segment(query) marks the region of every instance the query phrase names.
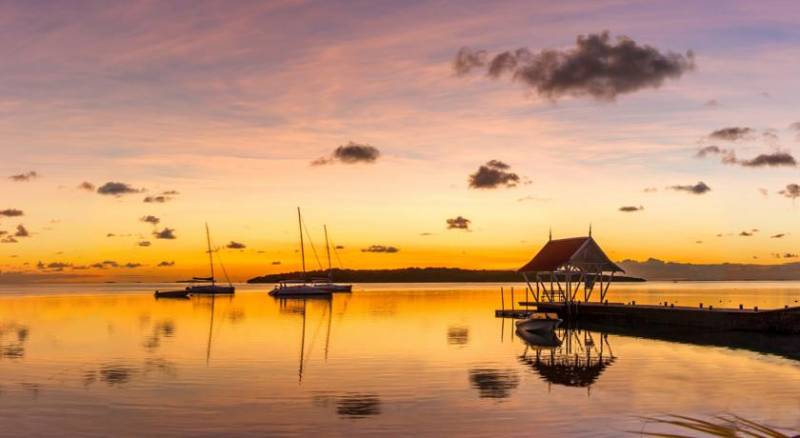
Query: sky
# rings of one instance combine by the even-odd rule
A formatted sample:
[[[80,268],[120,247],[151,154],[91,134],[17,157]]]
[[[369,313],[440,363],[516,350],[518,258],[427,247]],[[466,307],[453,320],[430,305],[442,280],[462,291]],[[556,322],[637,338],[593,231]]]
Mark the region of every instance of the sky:
[[[171,280],[206,274],[205,223],[209,224],[215,252],[234,280],[299,269],[297,206],[301,208],[313,247],[307,247],[307,267],[325,266],[323,224],[335,246],[334,265],[349,268],[395,268],[420,265],[511,270],[522,265],[546,242],[550,228],[554,238],[586,235],[591,223],[593,235],[613,260],[654,258],[689,263],[787,263],[800,251],[798,167],[795,158],[799,138],[800,74],[800,5],[790,1],[530,1],[276,2],[161,1],[97,2],[3,2],[0,6],[0,229],[0,280],[75,279],[84,281]]]

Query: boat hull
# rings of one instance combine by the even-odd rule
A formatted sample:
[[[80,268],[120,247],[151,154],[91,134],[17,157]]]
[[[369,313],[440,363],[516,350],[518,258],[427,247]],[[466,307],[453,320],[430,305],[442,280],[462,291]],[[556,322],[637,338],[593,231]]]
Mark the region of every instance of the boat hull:
[[[212,286],[191,286],[187,288],[188,293],[193,295],[210,294],[231,294],[235,293],[235,287],[231,286],[222,286],[214,285]]]
[[[185,290],[164,291],[160,291],[156,290],[154,294],[155,298],[164,298],[181,299],[188,298],[189,292]]]
[[[315,296],[330,295],[331,291],[322,287],[306,285],[298,285],[292,286],[276,287],[268,293],[273,296]]]
[[[551,332],[557,328],[562,323],[562,319],[537,319],[527,319],[519,321],[515,323],[518,330],[522,330],[535,333],[546,333]]]
[[[518,328],[516,332],[517,336],[524,340],[530,347],[541,349],[542,348],[555,348],[560,346],[563,342],[556,335],[555,331],[539,332],[530,331]]]
[[[313,286],[322,289],[327,290],[332,293],[347,293],[352,292],[352,285],[337,284],[329,283],[331,284],[326,283],[322,284],[316,284]]]

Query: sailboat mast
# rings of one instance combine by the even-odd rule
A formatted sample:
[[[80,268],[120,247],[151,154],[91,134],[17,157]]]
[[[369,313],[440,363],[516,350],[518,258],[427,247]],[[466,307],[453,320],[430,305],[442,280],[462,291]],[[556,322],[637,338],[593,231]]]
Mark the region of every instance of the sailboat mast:
[[[328,226],[324,225],[324,230],[326,245],[326,250],[328,265],[328,274],[329,280],[332,280],[332,268],[330,250],[329,242],[328,237],[327,227]]]
[[[297,207],[298,219],[300,234],[301,257],[302,263],[303,278],[305,281],[306,271],[304,251],[303,231],[301,215],[299,206]]]
[[[211,249],[209,228],[207,222],[205,224],[207,236],[207,244],[210,264],[211,280],[213,286],[215,282],[214,275],[213,254]]]

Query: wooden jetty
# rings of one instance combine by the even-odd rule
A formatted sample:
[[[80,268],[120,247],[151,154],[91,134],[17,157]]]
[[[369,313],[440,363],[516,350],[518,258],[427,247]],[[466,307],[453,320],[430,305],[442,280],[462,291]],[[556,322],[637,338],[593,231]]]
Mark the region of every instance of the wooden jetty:
[[[505,297],[501,298],[502,308],[494,313],[498,317],[524,318],[534,311],[556,313],[566,321],[583,321],[609,324],[646,325],[667,325],[717,331],[740,331],[786,333],[800,334],[800,307],[786,307],[782,309],[760,310],[756,307],[752,309],[744,309],[741,305],[738,309],[706,307],[681,307],[670,305],[636,305],[635,301],[628,304],[607,302],[607,294],[615,273],[624,271],[609,259],[592,237],[590,227],[589,236],[555,240],[551,236],[547,243],[526,265],[519,269],[526,282],[526,300],[518,303],[520,307],[516,309],[512,291],[512,309],[505,309]],[[591,301],[596,286],[599,290],[598,301]],[[528,300],[527,296],[533,296],[533,301]]]
[[[578,302],[567,305],[560,303],[537,303],[537,311],[554,312],[566,320],[584,321],[598,323],[635,325],[654,324],[701,328],[701,329],[725,331],[729,330],[784,333],[800,333],[800,307],[764,310],[703,307],[688,307],[610,303],[586,303]],[[533,303],[520,303],[525,306]]]

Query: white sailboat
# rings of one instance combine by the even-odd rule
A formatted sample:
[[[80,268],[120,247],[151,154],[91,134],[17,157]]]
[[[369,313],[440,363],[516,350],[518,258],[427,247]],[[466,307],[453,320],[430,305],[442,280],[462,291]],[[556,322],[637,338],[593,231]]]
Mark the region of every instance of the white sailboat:
[[[222,266],[228,285],[219,285],[216,283],[213,257],[213,252],[211,248],[210,235],[208,225],[206,222],[207,246],[207,250],[209,255],[210,269],[210,277],[193,277],[191,282],[208,282],[211,284],[206,284],[193,286],[189,286],[182,290],[166,291],[156,291],[154,295],[158,298],[183,298],[193,294],[234,294],[235,288],[231,283],[223,266]]]
[[[316,286],[326,289],[333,293],[344,292],[352,292],[352,285],[348,284],[338,284],[333,282],[332,267],[329,241],[328,237],[327,226],[323,225],[324,229],[326,248],[326,252],[328,264],[328,278],[318,278],[312,279],[312,283]]]
[[[298,206],[297,210],[298,214],[298,221],[300,233],[300,245],[302,266],[303,278],[299,280],[284,280],[279,282],[268,294],[272,296],[296,296],[319,295],[329,295],[331,290],[315,283],[306,281],[306,276],[305,255],[303,233],[303,227],[300,209]]]

